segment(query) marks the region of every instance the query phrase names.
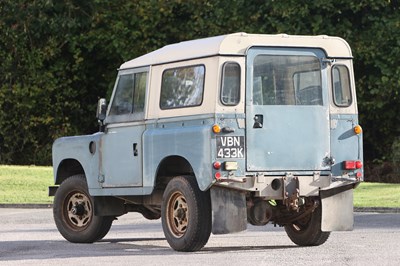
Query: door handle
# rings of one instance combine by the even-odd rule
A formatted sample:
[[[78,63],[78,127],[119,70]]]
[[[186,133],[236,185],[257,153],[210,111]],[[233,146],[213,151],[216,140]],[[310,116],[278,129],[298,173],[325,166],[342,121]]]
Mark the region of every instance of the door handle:
[[[138,156],[138,154],[137,143],[133,143],[133,154],[134,156]]]
[[[261,114],[256,114],[254,117],[254,122],[255,120],[253,127],[254,128],[262,128],[263,126],[263,115]]]

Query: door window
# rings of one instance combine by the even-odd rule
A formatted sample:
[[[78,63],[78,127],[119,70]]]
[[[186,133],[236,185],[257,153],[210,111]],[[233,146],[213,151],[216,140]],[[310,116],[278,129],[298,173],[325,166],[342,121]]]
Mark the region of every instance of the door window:
[[[144,112],[145,100],[147,81],[147,72],[137,72],[135,73],[129,72],[127,73],[121,73],[118,77],[114,95],[111,104],[109,113],[108,122],[116,122],[129,121],[141,119],[144,117]]]
[[[133,90],[133,76],[134,75],[131,74],[127,75],[121,75],[118,80],[118,83],[113,101],[110,111],[110,115],[119,115],[128,114],[132,112],[133,102],[132,104]]]

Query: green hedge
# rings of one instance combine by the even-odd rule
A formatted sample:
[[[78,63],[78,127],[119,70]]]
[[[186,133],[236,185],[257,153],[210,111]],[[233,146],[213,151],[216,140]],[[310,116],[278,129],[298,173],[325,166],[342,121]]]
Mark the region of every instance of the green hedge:
[[[341,36],[349,42],[353,50],[361,123],[364,129],[365,157],[367,161],[377,160],[390,161],[398,150],[391,151],[395,141],[400,135],[400,106],[399,102],[400,72],[400,11],[396,1],[366,0],[328,0],[304,1],[284,0],[278,1],[244,0],[214,1],[180,0],[116,1],[94,0],[81,1],[71,0],[60,1],[44,0],[1,0],[0,7],[0,115],[0,164],[27,164],[48,165],[51,161],[51,147],[53,140],[60,136],[92,133],[96,131],[95,106],[98,98],[110,95],[118,67],[123,62],[168,44],[190,39],[242,31],[251,33],[323,34]]]

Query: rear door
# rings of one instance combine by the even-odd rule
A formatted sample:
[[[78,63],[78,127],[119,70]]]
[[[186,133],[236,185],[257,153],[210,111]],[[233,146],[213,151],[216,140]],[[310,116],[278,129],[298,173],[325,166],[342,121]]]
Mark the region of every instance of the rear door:
[[[329,170],[330,146],[329,108],[327,84],[327,71],[324,62],[325,53],[318,49],[286,48],[250,48],[248,54],[247,62],[246,101],[246,139],[247,171],[314,171]]]

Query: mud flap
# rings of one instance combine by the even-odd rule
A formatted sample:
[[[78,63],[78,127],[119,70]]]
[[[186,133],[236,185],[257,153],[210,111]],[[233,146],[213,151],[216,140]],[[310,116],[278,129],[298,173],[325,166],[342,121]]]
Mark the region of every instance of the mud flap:
[[[335,231],[352,231],[354,222],[353,211],[353,188],[331,195],[330,191],[321,191],[322,211],[321,230],[326,232]]]
[[[239,191],[235,190],[218,187],[215,186],[211,188],[212,214],[212,234],[226,234],[230,233],[239,232],[247,229],[247,216],[246,201],[245,194]]]

